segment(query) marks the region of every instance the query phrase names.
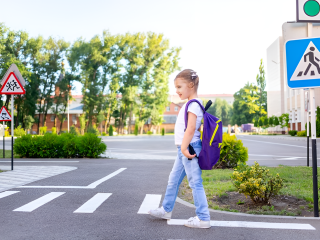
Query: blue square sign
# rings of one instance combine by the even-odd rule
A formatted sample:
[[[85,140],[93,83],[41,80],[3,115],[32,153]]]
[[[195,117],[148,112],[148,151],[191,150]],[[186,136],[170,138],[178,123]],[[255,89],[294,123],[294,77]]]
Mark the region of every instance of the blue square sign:
[[[320,51],[319,53],[320,45],[320,38],[310,38],[306,39],[291,40],[287,41],[285,45],[286,57],[286,63],[287,83],[290,88],[311,88],[320,87]]]

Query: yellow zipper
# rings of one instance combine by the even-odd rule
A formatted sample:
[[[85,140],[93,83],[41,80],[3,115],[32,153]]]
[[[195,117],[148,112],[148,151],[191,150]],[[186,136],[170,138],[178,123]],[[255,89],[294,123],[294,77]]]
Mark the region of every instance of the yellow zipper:
[[[219,120],[215,123],[217,124],[211,139],[210,142],[210,146],[211,146],[217,131],[219,127],[218,123],[222,121],[220,120]]]

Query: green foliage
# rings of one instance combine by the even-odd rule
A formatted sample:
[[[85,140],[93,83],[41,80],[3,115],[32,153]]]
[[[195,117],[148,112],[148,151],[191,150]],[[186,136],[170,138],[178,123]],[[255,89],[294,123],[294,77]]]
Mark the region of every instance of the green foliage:
[[[213,104],[207,111],[209,113],[217,117],[223,122],[224,126],[226,126],[229,124],[230,124],[233,113],[232,107],[227,101],[223,99],[217,98]],[[204,106],[206,105],[206,101],[204,101]]]
[[[165,134],[165,129],[163,127],[161,130],[161,135],[164,136]]]
[[[40,129],[40,135],[44,135],[47,131],[47,127],[45,126],[41,127],[40,127],[39,131]]]
[[[37,136],[33,137],[29,134],[25,135],[20,138],[16,139],[14,143],[14,152],[21,157],[34,158],[62,158],[85,157],[96,158],[106,150],[106,145],[102,142],[100,138],[93,134],[87,133],[83,136],[78,136],[68,133],[66,133],[59,135],[47,133],[43,136]]]
[[[99,131],[93,126],[89,126],[87,130],[87,133],[96,134],[94,135],[99,135]]]
[[[302,137],[308,136],[307,135],[307,131],[305,130],[306,131],[301,131],[297,132],[297,136]]]
[[[289,118],[289,114],[287,113],[282,114],[279,118],[279,121],[282,128],[287,127],[289,128],[289,123],[290,119]]]
[[[267,112],[267,92],[265,91],[266,83],[265,76],[265,72],[262,58],[260,63],[259,70],[259,74],[257,74],[256,78],[258,89],[259,87],[259,97],[258,101],[259,109],[259,115],[260,117],[266,114]]]
[[[258,87],[252,84],[247,83],[244,87],[234,94],[233,111],[232,120],[232,124],[236,124],[239,125],[243,124],[250,123],[260,115],[258,103],[259,95],[258,96],[259,91]],[[266,114],[265,112],[262,113]]]
[[[16,136],[20,137],[26,134],[24,129],[22,128],[20,127],[22,126],[18,126],[15,130],[14,128],[14,136]]]
[[[151,131],[147,131],[148,136],[149,135],[152,135],[154,133]]]
[[[26,130],[27,130],[31,129],[33,124],[35,121],[32,116],[29,115],[25,117],[24,120],[24,125]]]
[[[79,122],[80,126],[81,134],[84,134],[84,129],[85,131],[86,124],[88,120],[87,121],[86,116],[87,115],[83,114],[79,117]]]
[[[106,136],[108,135],[104,132],[102,132],[102,136]]]
[[[78,129],[79,128],[74,127],[76,126],[71,126],[70,129],[69,133],[75,135],[80,135],[80,133]]]
[[[52,127],[51,132],[52,130],[52,134],[57,134],[57,128],[56,127]]]
[[[244,164],[241,164],[236,168],[231,177],[234,186],[238,189],[239,193],[243,193],[247,196],[249,196],[254,203],[268,203],[270,198],[277,195],[282,188],[284,184],[283,185],[283,180],[279,175],[273,176],[270,174],[268,169],[264,167],[260,167],[260,166],[256,161],[255,164],[251,167]]]
[[[263,119],[264,127],[268,127],[269,125],[269,120],[267,116],[266,115]]]
[[[138,124],[135,124],[134,132],[134,136],[135,134],[137,137],[138,133]]]
[[[248,148],[243,146],[243,145],[242,141],[237,139],[235,135],[232,136],[224,132],[223,136],[223,140],[220,153],[220,158],[218,162],[214,167],[215,168],[235,168],[240,163],[246,163],[248,160]]]
[[[297,131],[295,130],[290,130],[288,133],[292,136],[293,136],[297,135]]]
[[[280,124],[279,119],[276,115],[274,118],[274,124],[273,122],[274,126],[278,126]]]
[[[264,125],[263,120],[262,118],[259,118],[259,122],[257,123],[259,123],[259,127],[262,127]]]
[[[109,136],[113,136],[113,130],[114,132],[113,128],[113,127],[114,126],[110,125],[108,130]]]
[[[272,116],[268,118],[268,120],[269,126],[273,126],[274,124],[274,116]]]

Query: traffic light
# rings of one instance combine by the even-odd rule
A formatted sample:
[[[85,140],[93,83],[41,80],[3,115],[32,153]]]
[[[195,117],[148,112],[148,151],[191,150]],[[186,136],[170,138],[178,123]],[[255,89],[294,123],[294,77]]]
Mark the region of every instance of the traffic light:
[[[297,2],[297,22],[320,22],[320,6],[319,2],[320,0],[296,0]]]

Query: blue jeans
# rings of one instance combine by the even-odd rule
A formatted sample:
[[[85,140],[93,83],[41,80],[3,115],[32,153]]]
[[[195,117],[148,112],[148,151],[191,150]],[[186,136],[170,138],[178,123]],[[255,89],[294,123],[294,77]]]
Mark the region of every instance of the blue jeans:
[[[196,157],[191,160],[189,160],[182,154],[180,145],[178,147],[178,153],[172,170],[170,174],[165,196],[162,205],[166,212],[171,212],[174,206],[180,185],[185,176],[187,175],[189,185],[192,190],[194,202],[196,209],[196,214],[200,220],[209,221],[210,217],[206,195],[203,187],[201,174],[202,172],[199,166],[198,162],[198,158]],[[194,149],[198,157],[201,150],[202,146],[201,140],[189,144],[194,148]]]

